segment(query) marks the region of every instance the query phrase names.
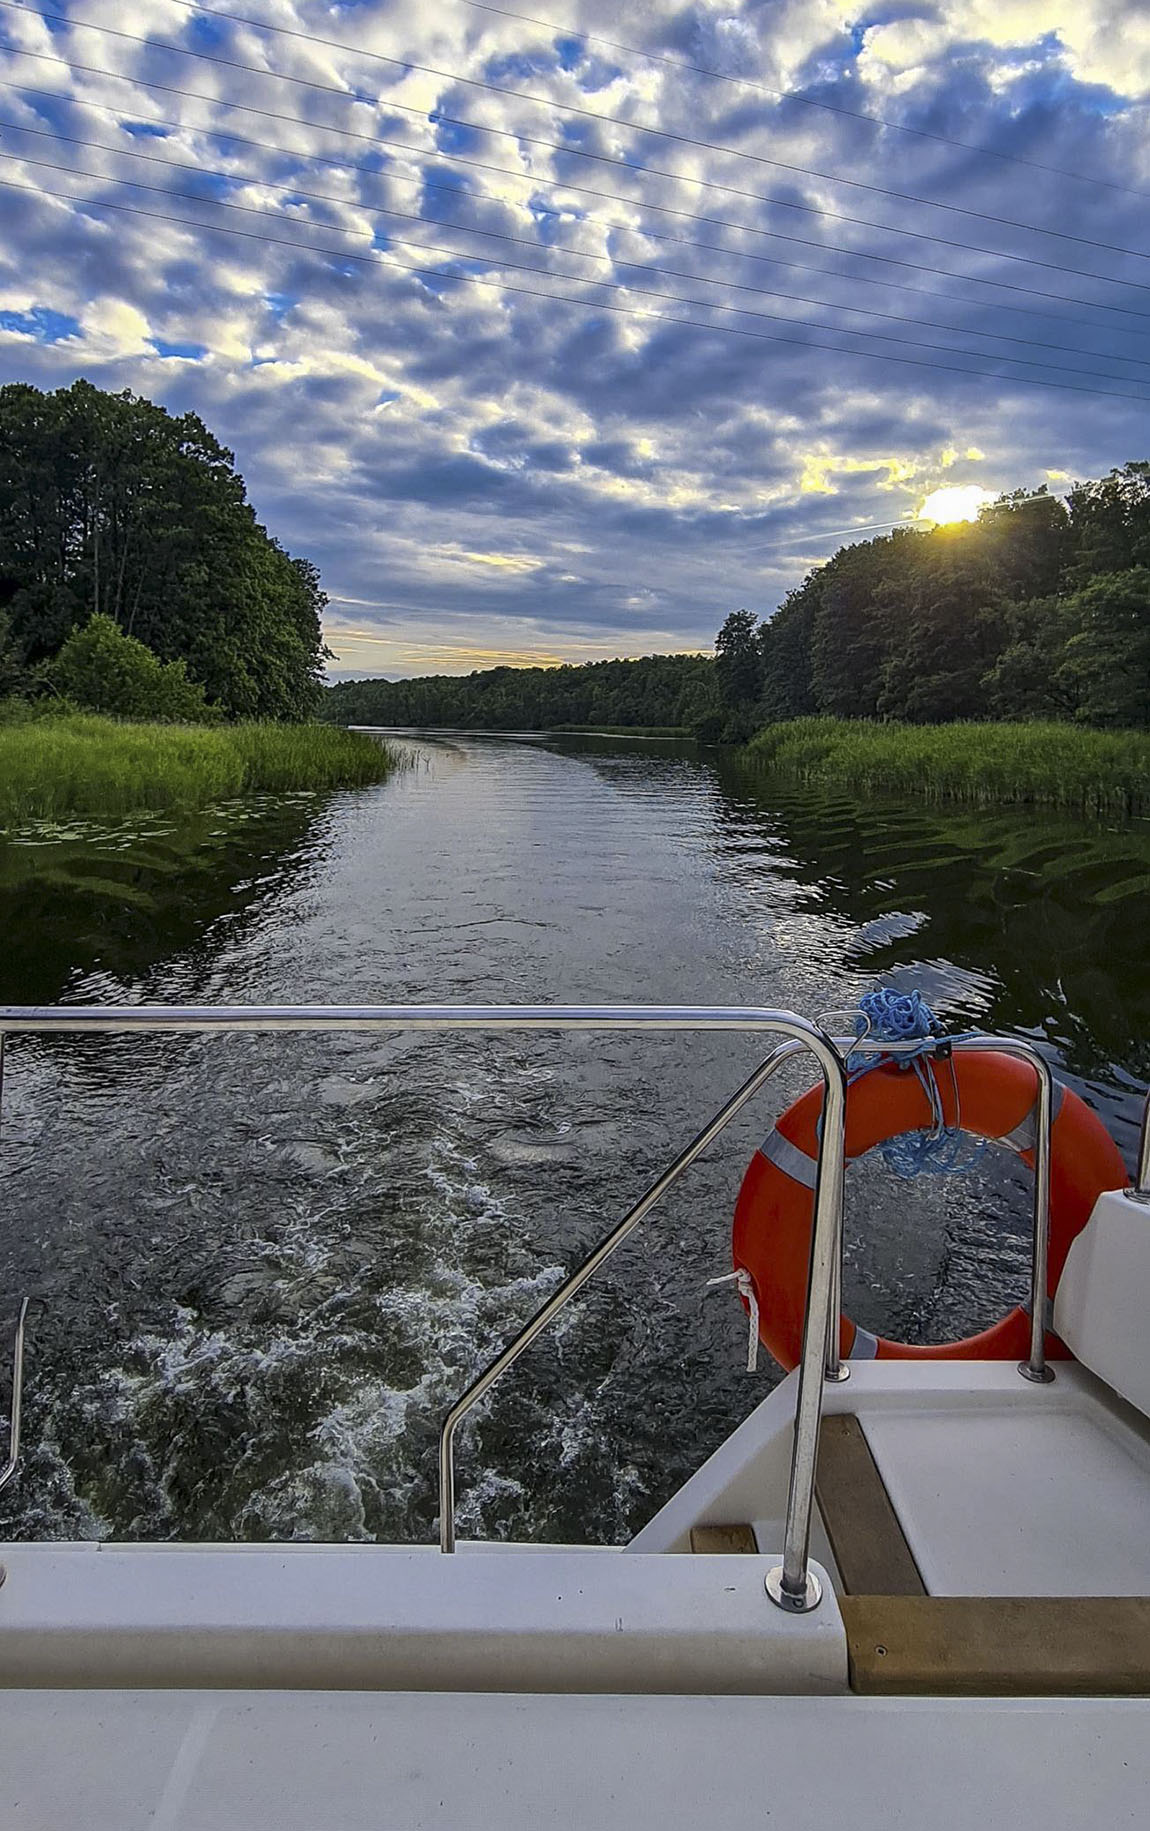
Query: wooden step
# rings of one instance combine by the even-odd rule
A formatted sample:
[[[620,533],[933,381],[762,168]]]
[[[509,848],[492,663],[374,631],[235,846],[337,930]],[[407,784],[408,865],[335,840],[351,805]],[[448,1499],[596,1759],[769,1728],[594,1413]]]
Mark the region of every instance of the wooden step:
[[[821,1427],[816,1486],[817,1502],[845,1592],[852,1595],[885,1596],[925,1596],[926,1589],[857,1417],[844,1413],[824,1415]]]
[[[690,1543],[692,1554],[757,1554],[758,1548],[753,1529],[749,1524],[728,1524],[724,1525],[698,1525],[691,1528]]]
[[[847,1632],[851,1689],[863,1694],[997,1696],[1150,1696],[1150,1597],[1044,1597],[1032,1598],[847,1595],[838,1599]]]

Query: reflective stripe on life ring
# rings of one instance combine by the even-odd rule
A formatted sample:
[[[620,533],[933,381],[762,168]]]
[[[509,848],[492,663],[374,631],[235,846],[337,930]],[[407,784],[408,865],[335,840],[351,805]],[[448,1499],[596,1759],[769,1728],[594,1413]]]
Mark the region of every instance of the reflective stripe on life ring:
[[[736,1205],[732,1239],[733,1262],[751,1275],[759,1302],[761,1340],[786,1369],[797,1364],[801,1349],[823,1089],[820,1084],[803,1095],[784,1113],[749,1165]],[[1124,1186],[1127,1177],[1120,1153],[1100,1120],[1070,1089],[1054,1084],[1048,1296],[1053,1297],[1071,1242],[1086,1224],[1100,1192]],[[1037,1104],[1035,1071],[1022,1060],[990,1050],[957,1051],[944,1065],[928,1063],[947,1122],[972,1135],[1002,1143],[1033,1165]],[[933,1114],[919,1075],[887,1060],[851,1084],[847,1096],[846,1155],[850,1161],[892,1138],[930,1128]],[[986,1331],[959,1341],[923,1347],[872,1336],[844,1316],[840,1329],[840,1354],[845,1358],[1023,1359],[1029,1352],[1030,1316],[1019,1306]],[[1047,1352],[1065,1358],[1068,1350],[1052,1336]]]

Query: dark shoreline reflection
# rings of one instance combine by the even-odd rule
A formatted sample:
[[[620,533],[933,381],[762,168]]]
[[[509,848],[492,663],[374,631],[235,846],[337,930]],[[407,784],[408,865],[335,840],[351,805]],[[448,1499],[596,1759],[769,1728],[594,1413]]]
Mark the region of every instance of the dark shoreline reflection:
[[[788,787],[729,758],[717,765],[735,834],[754,819],[779,838],[801,872],[820,883],[826,904],[859,925],[858,959],[883,979],[915,969],[915,983],[921,985],[924,941],[931,961],[988,978],[991,1007],[964,1008],[961,989],[950,991],[959,1015],[1009,1031],[1025,1031],[1054,1044],[1070,1074],[1107,1085],[1129,1086],[1129,1076],[1150,1077],[1150,958],[1144,941],[1150,908],[1150,821],[1087,821],[1040,809],[979,809],[907,804]],[[922,924],[901,921],[910,911],[926,917]]]
[[[671,740],[647,740],[631,747],[618,738],[570,737],[557,741],[557,748],[607,761],[621,752],[679,760],[711,770],[721,793],[716,852],[745,881],[786,872],[810,888],[812,906],[844,917],[860,931],[853,951],[858,969],[892,983],[909,973],[927,997],[932,987],[954,1021],[1028,1034],[1052,1044],[1070,1075],[1119,1090],[1150,1077],[1150,820],[1086,819],[1041,808],[979,808],[908,801],[802,786],[745,761],[737,753]],[[972,981],[982,994],[971,1000]]]
[[[89,819],[66,823],[38,822],[0,836],[0,1003],[34,1004],[76,1000],[79,993],[112,1001],[128,987],[136,993],[154,971],[180,956],[194,955],[198,972],[210,971],[213,956],[234,945],[236,933],[213,927],[227,917],[227,926],[258,918],[260,907],[279,895],[311,861],[310,842],[324,798],[309,794],[276,798],[264,796],[195,813],[144,814],[107,823]]]

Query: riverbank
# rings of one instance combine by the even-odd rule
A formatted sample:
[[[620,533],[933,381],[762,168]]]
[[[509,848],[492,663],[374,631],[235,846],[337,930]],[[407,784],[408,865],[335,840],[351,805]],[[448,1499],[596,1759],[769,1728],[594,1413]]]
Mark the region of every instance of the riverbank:
[[[372,738],[326,724],[244,724],[214,727],[127,723],[92,715],[72,715],[0,726],[0,824],[81,814],[112,816],[145,809],[192,808],[249,793],[361,786],[385,779],[394,764],[394,753]]]
[[[746,747],[747,758],[808,784],[982,805],[1036,804],[1082,812],[1126,815],[1150,813],[1150,732],[1107,731],[1056,723],[962,723],[917,725],[823,718],[806,718],[772,725],[759,732]]]
[[[563,736],[618,737],[633,739],[651,739],[681,741],[691,741],[695,733],[687,726],[613,726],[568,724],[552,727],[554,734]]]

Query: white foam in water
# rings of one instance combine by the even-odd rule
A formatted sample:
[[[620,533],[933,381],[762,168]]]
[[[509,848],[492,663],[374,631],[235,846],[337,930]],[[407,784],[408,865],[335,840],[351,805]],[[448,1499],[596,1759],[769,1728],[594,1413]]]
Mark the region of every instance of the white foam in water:
[[[252,1340],[253,1328],[207,1327],[190,1308],[177,1308],[167,1334],[145,1333],[131,1342],[123,1365],[107,1369],[100,1380],[105,1421],[126,1423],[139,1441],[161,1446],[157,1478],[172,1525],[180,1507],[171,1478],[197,1457],[196,1437],[217,1406],[242,1409],[248,1428],[231,1470],[234,1530],[247,1537],[367,1539],[378,1535],[382,1523],[398,1538],[417,1530],[428,1514],[427,1446],[442,1415],[491,1354],[536,1310],[564,1274],[555,1266],[485,1283],[453,1261],[452,1248],[473,1247],[477,1233],[506,1233],[505,1252],[516,1243],[503,1206],[474,1174],[475,1166],[444,1133],[436,1134],[423,1174],[433,1193],[420,1218],[421,1243],[433,1253],[418,1284],[371,1289],[357,1328],[342,1328],[306,1306],[307,1292],[331,1270],[343,1277],[340,1231],[326,1232],[322,1217],[303,1212],[273,1249],[256,1246],[255,1258],[273,1257],[278,1273],[266,1288],[269,1303],[285,1293],[297,1308],[291,1332]],[[301,1375],[319,1386],[330,1373],[339,1387],[351,1386],[327,1410],[299,1425],[295,1441],[282,1405]],[[473,1493],[467,1475],[461,1479],[461,1517],[481,1531],[485,1500],[523,1499],[521,1486],[487,1474],[486,1485]],[[404,1384],[372,1371],[397,1339],[419,1363],[418,1375]],[[254,1475],[271,1444],[280,1469],[263,1480]],[[232,1273],[220,1288],[225,1295],[245,1274]],[[467,1432],[461,1437],[461,1464],[466,1460]],[[341,1371],[356,1368],[354,1384]]]

